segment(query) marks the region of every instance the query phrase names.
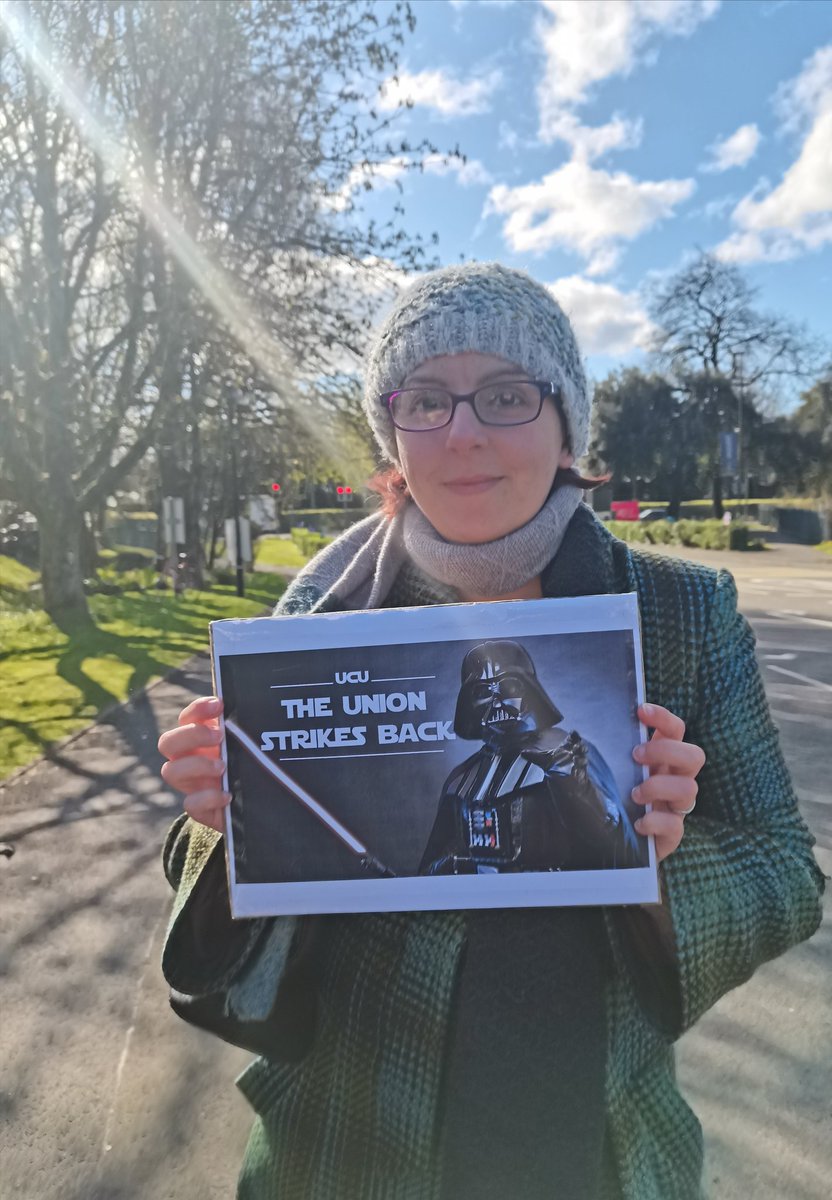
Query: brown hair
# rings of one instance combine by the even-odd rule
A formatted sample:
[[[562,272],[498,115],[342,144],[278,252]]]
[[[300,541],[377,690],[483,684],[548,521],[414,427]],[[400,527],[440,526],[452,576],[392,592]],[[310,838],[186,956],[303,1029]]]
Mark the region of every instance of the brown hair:
[[[404,475],[398,467],[393,466],[374,475],[367,483],[368,489],[381,497],[380,510],[386,517],[391,518],[404,507],[410,495]],[[554,480],[552,490],[562,486],[571,486],[586,490],[591,490],[611,480],[611,474],[599,476],[583,476],[575,467],[558,468]]]

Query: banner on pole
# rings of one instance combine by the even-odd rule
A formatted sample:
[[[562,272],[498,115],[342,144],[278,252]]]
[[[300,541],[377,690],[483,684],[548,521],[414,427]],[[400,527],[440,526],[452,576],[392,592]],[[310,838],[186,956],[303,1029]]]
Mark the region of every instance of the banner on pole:
[[[736,431],[722,432],[719,435],[720,458],[722,474],[735,476],[738,472],[738,435]]]

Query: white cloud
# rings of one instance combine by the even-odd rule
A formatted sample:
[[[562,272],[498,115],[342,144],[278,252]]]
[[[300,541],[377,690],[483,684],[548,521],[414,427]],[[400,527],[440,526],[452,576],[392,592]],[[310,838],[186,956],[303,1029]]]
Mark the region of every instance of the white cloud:
[[[534,27],[545,61],[537,91],[540,139],[547,143],[562,141],[571,149],[570,161],[538,182],[517,188],[497,187],[491,191],[488,210],[506,216],[503,233],[513,250],[542,252],[556,245],[576,250],[587,260],[586,273],[599,276],[611,270],[619,257],[621,242],[634,238],[668,215],[695,190],[694,180],[640,181],[625,173],[613,174],[590,165],[611,151],[635,148],[642,142],[643,121],[615,114],[607,122],[592,126],[583,123],[575,111],[589,99],[595,85],[612,76],[629,74],[661,36],[688,36],[719,8],[719,0],[556,0],[541,0],[541,10]]]
[[[492,188],[483,214],[495,213],[505,217],[502,233],[513,251],[542,253],[556,246],[573,250],[589,260],[591,274],[602,274],[614,265],[620,243],[634,238],[673,213],[674,208],[691,195],[696,187],[694,180],[639,181],[625,173],[612,173],[592,167],[584,161],[572,160],[537,182],[512,188],[502,184]]]
[[[378,103],[380,108],[386,111],[396,109],[402,102],[432,108],[443,117],[454,117],[467,116],[489,111],[491,94],[502,84],[502,73],[496,68],[481,76],[464,81],[453,78],[440,69],[412,73],[404,71],[382,83]]]
[[[394,186],[409,168],[409,160],[401,156],[395,156],[371,166],[356,165],[352,168],[340,189],[335,193],[324,197],[323,203],[328,209],[338,212],[343,211],[348,205],[354,193],[364,188],[366,184],[370,184],[373,190],[382,190]]]
[[[536,22],[536,31],[546,59],[546,66],[538,90],[541,138],[549,141],[559,136],[553,129],[562,108],[584,103],[594,85],[609,77],[629,74],[658,36],[690,36],[701,22],[713,16],[719,6],[719,0],[580,0],[542,0],[543,13]]]
[[[783,84],[777,91],[774,102],[785,130],[791,132],[805,130],[820,113],[828,109],[832,84],[832,43],[818,49],[804,64],[800,74],[794,79]]]
[[[500,120],[498,128],[498,148],[513,151],[517,149],[520,140],[517,132],[504,120]]]
[[[688,216],[695,219],[704,218],[708,220],[725,219],[737,203],[737,196],[733,194],[727,194],[708,201],[704,206],[689,213]]]
[[[594,127],[583,125],[572,112],[564,110],[553,117],[549,128],[550,140],[560,140],[571,146],[573,158],[585,161],[593,161],[613,149],[634,148],[640,144],[644,126],[641,120],[632,120],[615,115],[612,120],[602,125]]]
[[[358,165],[352,168],[341,188],[335,193],[325,198],[324,203],[331,211],[343,211],[348,205],[354,193],[363,189],[365,184],[370,183],[373,190],[383,190],[395,186],[409,172],[418,171],[418,166],[411,160],[403,156],[395,156],[370,166]],[[494,180],[480,160],[451,157],[447,159],[439,153],[426,156],[423,162],[424,173],[436,175],[453,175],[462,186],[489,185]]]
[[[572,275],[555,281],[547,286],[570,318],[583,353],[594,354],[621,355],[649,348],[654,329],[637,292],[623,292],[608,283],[599,283],[578,275]]]
[[[464,161],[460,158],[453,157],[446,159],[440,154],[428,155],[424,161],[424,168],[427,173],[438,175],[455,175],[458,181],[462,186],[485,185],[492,183],[492,177],[481,161],[474,159]]]
[[[720,258],[734,262],[781,261],[818,249],[832,241],[832,48],[831,44],[815,52],[795,79],[779,89],[775,101],[787,130],[804,132],[803,140],[796,158],[774,188],[764,181],[739,201],[731,215],[736,231],[715,249]]]
[[[715,142],[708,148],[712,158],[701,169],[707,172],[720,173],[732,168],[745,166],[757,152],[761,139],[761,134],[756,124],[750,123],[740,127],[731,135]]]

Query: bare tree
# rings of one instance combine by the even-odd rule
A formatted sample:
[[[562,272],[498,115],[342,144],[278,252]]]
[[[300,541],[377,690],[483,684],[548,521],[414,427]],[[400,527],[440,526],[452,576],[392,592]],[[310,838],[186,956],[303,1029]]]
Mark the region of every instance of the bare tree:
[[[156,446],[164,488],[175,488],[189,499],[189,542],[198,544],[198,504],[203,476],[202,433],[230,385],[259,396],[273,410],[296,406],[298,387],[328,370],[335,353],[359,354],[378,291],[360,284],[395,263],[408,271],[424,261],[424,247],[401,229],[399,212],[383,227],[366,219],[351,187],[358,170],[371,185],[376,167],[395,154],[416,166],[430,147],[390,141],[390,117],[378,118],[369,101],[382,78],[395,70],[399,47],[414,21],[406,4],[380,10],[368,0],[264,0],[256,5],[92,0],[31,0],[3,11],[0,38],[0,450],[2,492],[38,517],[45,608],[51,613],[87,617],[80,551],[84,512],[101,504],[152,444]],[[317,424],[311,409],[304,436],[313,440]]]
[[[819,347],[803,328],[781,316],[764,312],[757,305],[756,291],[736,266],[722,262],[709,253],[701,253],[695,261],[674,275],[655,290],[650,303],[650,313],[658,329],[654,348],[662,365],[679,374],[705,373],[735,381],[741,376],[744,385],[758,387],[777,379],[800,377],[813,372]]]

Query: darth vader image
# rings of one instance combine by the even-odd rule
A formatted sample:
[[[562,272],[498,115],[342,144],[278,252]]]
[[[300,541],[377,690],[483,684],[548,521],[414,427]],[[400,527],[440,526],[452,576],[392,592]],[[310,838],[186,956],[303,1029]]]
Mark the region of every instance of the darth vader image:
[[[444,785],[435,821],[418,873],[429,875],[601,869],[641,866],[637,839],[630,820],[620,800],[612,772],[597,749],[578,733],[561,726],[562,715],[539,683],[532,660],[523,646],[511,640],[490,640],[472,648],[463,659],[454,726],[457,737],[481,741],[483,746],[450,773]]]

